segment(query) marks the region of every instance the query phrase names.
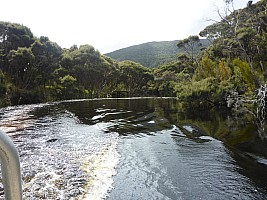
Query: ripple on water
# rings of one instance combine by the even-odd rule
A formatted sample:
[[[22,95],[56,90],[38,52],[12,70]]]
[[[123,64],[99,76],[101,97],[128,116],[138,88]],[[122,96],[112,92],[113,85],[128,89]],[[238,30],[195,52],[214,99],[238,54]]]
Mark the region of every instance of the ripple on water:
[[[105,133],[105,129],[111,124],[105,123],[97,123],[93,125],[89,125],[81,124],[78,118],[72,113],[66,110],[57,110],[56,114],[43,116],[38,118],[31,114],[36,109],[46,109],[45,105],[29,106],[10,107],[5,110],[1,109],[0,127],[7,131],[9,135],[13,140],[18,149],[20,156],[23,184],[23,199],[59,199],[63,200],[72,199],[101,199],[105,197],[112,186],[112,176],[116,173],[115,169],[120,155],[117,152],[118,134],[114,133]],[[11,124],[15,126],[23,124],[25,127],[19,130],[15,129],[9,132],[6,128]]]
[[[19,151],[21,161],[23,181],[23,199],[57,199],[61,200],[94,199],[126,200],[135,199],[206,199],[210,200],[217,199],[266,199],[266,192],[254,183],[243,171],[247,170],[236,162],[240,162],[229,148],[225,147],[223,143],[206,135],[195,126],[188,124],[180,125],[176,122],[177,127],[172,124],[170,115],[177,112],[176,108],[161,107],[157,100],[145,101],[129,100],[99,100],[76,102],[67,101],[62,103],[12,107],[0,109],[0,128],[13,128],[8,133],[12,138]],[[245,155],[250,157],[254,156],[253,162],[265,165],[266,159],[247,154]],[[260,171],[252,170],[259,173],[258,178],[264,170]],[[0,186],[0,195],[3,193]],[[177,121],[176,114],[173,119]],[[246,165],[252,162],[245,162]]]

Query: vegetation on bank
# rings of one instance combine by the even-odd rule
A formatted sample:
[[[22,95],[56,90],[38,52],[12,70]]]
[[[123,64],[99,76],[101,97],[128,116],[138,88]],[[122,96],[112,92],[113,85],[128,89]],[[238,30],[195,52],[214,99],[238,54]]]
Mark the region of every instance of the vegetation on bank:
[[[0,104],[1,106],[61,100],[70,99],[105,97],[110,97],[115,90],[129,90],[130,96],[144,95],[149,82],[154,80],[149,70],[137,63],[126,61],[120,63],[100,54],[95,48],[89,45],[82,45],[78,47],[75,45],[68,49],[63,49],[54,42],[50,41],[49,38],[42,36],[40,38],[34,37],[32,33],[28,27],[14,23],[0,22],[0,93],[1,97]]]
[[[173,84],[173,93],[181,100],[187,104],[197,106],[204,106],[226,105],[226,99],[230,99],[232,93],[236,93],[244,97],[239,100],[245,102],[257,102],[257,98],[265,98],[265,91],[262,86],[266,84],[267,46],[267,12],[266,8],[267,4],[267,0],[262,0],[255,4],[248,4],[246,8],[238,10],[232,10],[232,1],[225,1],[225,11],[219,13],[221,20],[207,27],[200,32],[200,36],[205,37],[213,43],[208,48],[204,49],[197,55],[193,54],[194,48],[197,48],[200,44],[197,36],[191,36],[178,43],[178,46],[185,48],[186,60],[184,55],[179,57],[183,58],[181,61],[185,65],[184,70],[175,74],[175,79]]]
[[[191,36],[178,42],[177,46],[184,51],[178,54],[175,61],[153,68],[148,68],[132,61],[125,61],[119,62],[101,54],[93,47],[89,45],[73,46],[68,49],[62,48],[54,42],[43,36],[36,38],[28,27],[19,24],[4,22],[0,22],[0,106],[14,105],[19,104],[83,98],[113,97],[121,91],[122,96],[174,96],[189,105],[205,106],[226,105],[226,97],[234,91],[244,96],[253,95],[258,88],[266,83],[267,45],[267,0],[262,0],[255,4],[249,4],[246,8],[238,10],[231,10],[231,1],[226,1],[226,8],[224,13],[220,13],[221,20],[205,28],[199,35],[211,41],[211,45],[206,48],[202,48],[201,41],[198,36]],[[196,49],[202,49],[196,56]]]

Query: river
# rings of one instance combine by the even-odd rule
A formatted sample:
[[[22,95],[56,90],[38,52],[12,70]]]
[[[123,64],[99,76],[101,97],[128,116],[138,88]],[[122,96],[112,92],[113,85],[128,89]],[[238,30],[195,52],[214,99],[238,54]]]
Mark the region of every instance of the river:
[[[203,199],[207,200],[222,199],[267,199],[267,145],[264,127],[259,128],[250,116],[237,116],[224,112],[201,110],[181,110],[179,102],[172,98],[134,98],[130,99],[102,99],[67,101],[42,104],[8,107],[0,109],[0,127],[9,135],[16,145],[20,156],[23,185],[23,199],[74,199],[105,199],[109,200],[146,199],[166,199],[180,200]],[[3,186],[0,185],[1,198],[3,200]]]

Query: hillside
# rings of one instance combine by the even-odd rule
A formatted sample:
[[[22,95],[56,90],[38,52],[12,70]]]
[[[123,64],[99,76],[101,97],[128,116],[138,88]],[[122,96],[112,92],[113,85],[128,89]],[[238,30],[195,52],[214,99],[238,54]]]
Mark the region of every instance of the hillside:
[[[143,66],[150,67],[156,67],[169,62],[172,61],[176,60],[177,54],[183,51],[177,47],[178,39],[173,41],[172,41],[150,42],[132,46],[126,48],[120,49],[110,53],[104,54],[107,56],[118,61],[130,60],[142,64]],[[208,41],[206,40],[202,40],[201,38],[201,42],[205,48],[205,46],[208,46]]]

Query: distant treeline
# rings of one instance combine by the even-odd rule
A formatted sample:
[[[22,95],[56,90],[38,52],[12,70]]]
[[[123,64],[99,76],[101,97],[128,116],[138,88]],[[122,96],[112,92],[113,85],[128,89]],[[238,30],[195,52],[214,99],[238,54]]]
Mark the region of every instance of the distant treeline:
[[[220,15],[222,20],[206,27],[199,35],[206,38],[212,43],[204,49],[198,36],[190,36],[183,40],[177,41],[177,53],[175,61],[153,68],[148,68],[132,61],[125,61],[119,62],[101,54],[93,47],[89,45],[73,46],[68,49],[62,48],[54,42],[50,41],[47,37],[35,37],[28,27],[16,23],[0,22],[0,105],[3,106],[20,104],[83,98],[115,97],[119,94],[126,96],[173,96],[188,104],[195,104],[201,106],[225,105],[227,95],[234,90],[239,94],[248,95],[253,94],[257,88],[266,83],[267,45],[267,5],[266,0],[262,0],[243,9],[231,11],[230,1],[226,1],[226,6],[230,6],[225,15]]]
[[[128,61],[122,62],[117,62],[107,57],[102,55],[93,47],[89,45],[82,45],[78,47],[75,45],[68,49],[64,49],[48,38],[42,36],[38,38],[34,36],[28,27],[19,24],[4,22],[0,22],[0,93],[1,97],[0,106],[30,103],[35,103],[68,99],[107,97],[111,97],[114,91],[120,90],[127,91],[130,96],[144,96],[149,95],[148,84],[154,80],[151,71],[137,63]]]
[[[184,53],[184,49],[182,48],[177,47],[179,40],[176,40],[172,41],[150,42],[132,46],[121,49],[105,54],[107,56],[117,61],[119,61],[130,60],[141,64],[146,67],[152,67],[152,68],[161,66],[168,63],[175,61],[177,61],[177,54],[180,53]],[[194,49],[197,50],[193,53],[198,54],[201,49],[208,47],[211,43],[209,40],[205,39],[200,39],[201,47]]]

